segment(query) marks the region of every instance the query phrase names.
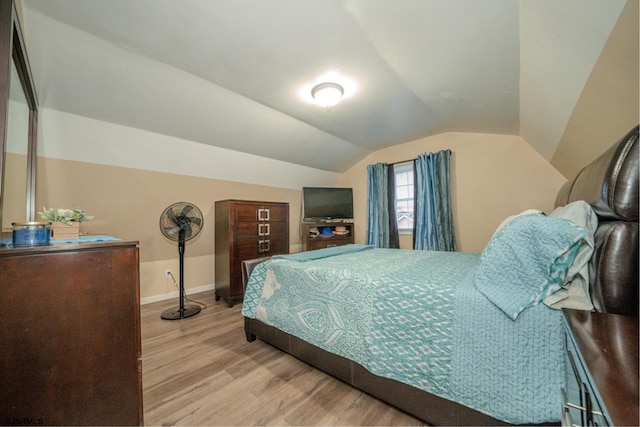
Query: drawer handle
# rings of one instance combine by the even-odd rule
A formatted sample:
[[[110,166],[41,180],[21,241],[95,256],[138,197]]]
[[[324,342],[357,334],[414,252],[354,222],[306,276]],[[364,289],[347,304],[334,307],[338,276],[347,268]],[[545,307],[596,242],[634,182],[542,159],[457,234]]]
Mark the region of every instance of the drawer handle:
[[[257,214],[258,212],[258,221],[269,221],[270,219],[270,210],[267,208],[259,208]]]
[[[580,427],[580,425],[573,423],[572,417],[570,413],[570,409],[576,409],[584,413],[586,409],[583,407],[570,402],[568,402],[566,392],[564,388],[561,388],[561,392],[563,408],[562,424],[563,426]]]
[[[585,396],[586,403],[587,409],[586,407],[587,415],[587,421],[589,425],[593,425],[593,416],[604,416],[604,414],[600,411],[594,409],[593,407],[593,403],[591,399],[591,394],[589,390],[585,384],[583,384]]]
[[[584,412],[586,411],[586,408],[577,404],[568,401],[566,395],[564,388],[563,387],[562,392],[563,407],[567,410],[571,408],[572,409],[576,409],[581,411]]]
[[[269,252],[270,250],[270,240],[266,239],[267,240],[259,240],[258,243],[258,252],[261,253]]]
[[[266,223],[259,223],[258,226],[258,235],[261,236],[266,236],[270,235],[270,224]]]

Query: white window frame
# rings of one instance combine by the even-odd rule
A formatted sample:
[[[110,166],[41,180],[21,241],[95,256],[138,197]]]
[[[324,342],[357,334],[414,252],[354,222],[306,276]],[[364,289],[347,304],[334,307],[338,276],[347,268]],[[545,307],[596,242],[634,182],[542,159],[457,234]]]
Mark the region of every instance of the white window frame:
[[[396,214],[396,218],[398,227],[398,232],[401,234],[411,234],[413,231],[413,227],[407,228],[401,228],[400,223],[401,216],[398,207],[398,202],[406,201],[410,201],[410,209],[411,217],[414,217],[415,202],[414,197],[414,187],[415,183],[413,182],[414,170],[414,164],[412,160],[408,162],[394,165],[394,181],[395,195],[394,206]],[[407,189],[408,197],[398,198],[398,194],[403,192],[399,191],[399,187],[408,187]],[[399,183],[398,175],[402,174],[408,174],[407,177],[409,182],[405,185],[404,183]]]

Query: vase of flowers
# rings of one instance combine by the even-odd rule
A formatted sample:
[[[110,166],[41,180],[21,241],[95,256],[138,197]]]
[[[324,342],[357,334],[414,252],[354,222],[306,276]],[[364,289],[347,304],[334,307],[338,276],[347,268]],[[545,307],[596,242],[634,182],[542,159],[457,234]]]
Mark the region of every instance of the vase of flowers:
[[[51,231],[51,238],[56,240],[67,239],[77,239],[79,236],[79,227],[81,222],[92,220],[94,217],[90,215],[86,215],[84,211],[78,208],[70,209],[47,209],[43,206],[43,211],[38,212],[42,219],[47,220],[52,222]]]

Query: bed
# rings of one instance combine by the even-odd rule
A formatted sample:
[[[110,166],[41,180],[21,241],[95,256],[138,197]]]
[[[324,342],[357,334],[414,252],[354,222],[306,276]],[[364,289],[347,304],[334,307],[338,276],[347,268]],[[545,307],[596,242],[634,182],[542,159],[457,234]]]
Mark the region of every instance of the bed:
[[[246,287],[243,312],[247,341],[258,338],[432,425],[546,424],[560,422],[560,389],[564,381],[562,319],[561,308],[592,310],[638,316],[638,130],[637,126],[561,188],[556,199],[557,209],[548,215],[532,209],[504,220],[481,254],[380,249],[358,244],[248,261],[243,264]]]

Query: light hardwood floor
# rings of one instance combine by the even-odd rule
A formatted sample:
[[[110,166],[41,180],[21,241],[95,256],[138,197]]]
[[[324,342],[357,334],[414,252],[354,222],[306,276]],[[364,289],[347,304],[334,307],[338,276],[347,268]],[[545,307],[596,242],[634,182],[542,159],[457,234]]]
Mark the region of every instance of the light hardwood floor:
[[[179,305],[177,299],[141,306],[144,416],[146,425],[189,425],[193,426],[222,425],[408,425],[417,426],[425,424],[338,380],[259,340],[249,344],[245,338],[240,304],[228,309],[223,301],[215,302],[212,291],[189,297],[209,306],[194,317],[175,321],[161,320],[160,315],[164,310]]]

